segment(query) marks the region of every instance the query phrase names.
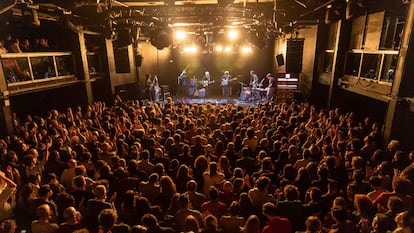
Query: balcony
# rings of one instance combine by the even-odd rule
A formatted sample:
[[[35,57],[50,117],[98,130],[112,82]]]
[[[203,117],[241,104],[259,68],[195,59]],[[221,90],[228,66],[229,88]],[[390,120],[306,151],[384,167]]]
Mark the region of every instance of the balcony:
[[[74,63],[72,53],[70,52],[38,52],[34,53],[9,53],[0,55],[1,62],[3,69],[3,73],[7,86],[8,91],[12,94],[18,94],[65,86],[80,82],[75,75]]]

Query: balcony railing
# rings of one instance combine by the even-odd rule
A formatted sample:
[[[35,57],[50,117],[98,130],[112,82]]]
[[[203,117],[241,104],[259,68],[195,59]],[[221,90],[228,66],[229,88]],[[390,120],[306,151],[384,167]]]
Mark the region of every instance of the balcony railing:
[[[26,84],[32,84],[42,82],[46,82],[49,80],[57,80],[70,78],[71,79],[75,79],[75,73],[73,57],[71,52],[39,52],[35,53],[8,53],[0,55],[1,63],[3,68],[4,76],[9,87],[18,86]]]

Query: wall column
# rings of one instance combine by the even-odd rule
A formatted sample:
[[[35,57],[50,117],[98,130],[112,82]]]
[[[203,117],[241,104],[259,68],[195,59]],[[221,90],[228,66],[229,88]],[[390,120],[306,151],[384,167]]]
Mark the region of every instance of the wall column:
[[[0,124],[2,133],[6,134],[11,135],[15,133],[15,131],[12,114],[11,105],[9,98],[9,92],[7,88],[7,84],[6,79],[4,76],[4,72],[3,67],[0,63]]]
[[[401,41],[400,49],[394,79],[387,111],[384,122],[384,137],[387,142],[392,139],[399,139],[405,145],[412,145],[412,138],[414,135],[412,120],[414,118],[413,110],[409,111],[409,105],[414,103],[407,102],[407,99],[411,99],[414,95],[414,80],[412,75],[414,72],[414,48],[410,45],[414,44],[413,28],[414,26],[414,3],[412,0],[409,4],[404,31]]]
[[[93,104],[94,101],[93,96],[91,81],[87,56],[87,50],[85,42],[85,34],[82,32],[78,32],[79,44],[82,66],[83,75],[85,86],[86,91],[87,101],[89,105]]]

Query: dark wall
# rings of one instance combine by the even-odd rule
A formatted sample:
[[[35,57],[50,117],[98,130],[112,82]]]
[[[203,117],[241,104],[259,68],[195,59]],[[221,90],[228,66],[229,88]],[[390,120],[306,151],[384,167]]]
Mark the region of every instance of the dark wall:
[[[358,116],[362,118],[369,116],[372,120],[381,124],[382,125],[384,120],[387,109],[387,103],[367,97],[347,91],[339,89],[335,98],[335,107],[341,107],[344,111],[349,112],[354,112]]]
[[[86,98],[84,94],[86,91],[83,84],[81,84],[71,86],[37,92],[10,97],[11,107],[12,111],[17,113],[18,117],[21,119],[28,114],[35,115],[43,115],[47,113],[50,109],[64,110],[68,107],[82,106],[86,106],[87,103],[85,102]]]

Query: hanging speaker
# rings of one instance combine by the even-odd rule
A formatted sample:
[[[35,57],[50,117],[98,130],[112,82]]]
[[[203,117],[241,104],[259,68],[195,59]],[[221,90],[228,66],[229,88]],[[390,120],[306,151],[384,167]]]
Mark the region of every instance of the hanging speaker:
[[[283,66],[285,64],[283,54],[278,54],[280,55],[276,55],[276,58],[277,66]]]

